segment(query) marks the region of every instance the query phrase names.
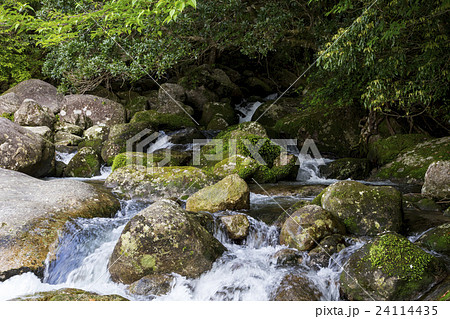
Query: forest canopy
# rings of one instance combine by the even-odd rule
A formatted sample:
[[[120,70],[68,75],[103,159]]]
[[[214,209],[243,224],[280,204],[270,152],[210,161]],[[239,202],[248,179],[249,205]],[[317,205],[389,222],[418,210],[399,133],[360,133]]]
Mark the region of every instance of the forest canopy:
[[[307,75],[308,83],[294,86],[293,91],[301,92],[306,84],[309,93],[306,100],[309,105],[341,105],[356,104],[367,109],[392,116],[409,117],[427,114],[446,127],[450,121],[449,92],[449,71],[450,51],[448,39],[450,0],[342,0],[338,1],[314,0],[279,0],[275,1],[241,0],[59,0],[25,1],[3,0],[0,5],[0,82],[12,85],[31,77],[49,79],[58,84],[62,90],[83,92],[91,90],[100,84],[115,81],[134,82],[147,77],[161,77],[181,65],[207,63],[214,64],[221,55],[237,54],[255,61],[270,61],[268,68],[283,66],[298,75],[318,59]],[[269,58],[278,56],[277,61]]]

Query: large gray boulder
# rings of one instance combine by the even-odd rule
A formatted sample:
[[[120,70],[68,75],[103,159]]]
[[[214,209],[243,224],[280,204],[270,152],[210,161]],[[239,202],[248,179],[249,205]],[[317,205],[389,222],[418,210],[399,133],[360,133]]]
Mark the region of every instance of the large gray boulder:
[[[120,207],[119,202],[110,194],[99,190],[93,186],[82,182],[71,180],[59,180],[43,181],[18,172],[0,168],[0,282],[12,276],[30,271],[42,276],[47,257],[51,262],[55,257],[54,253],[57,247],[57,241],[64,228],[66,222],[73,218],[112,217]]]
[[[340,181],[329,186],[322,192],[320,200],[322,207],[334,215],[344,223],[348,232],[357,235],[375,235],[384,231],[399,231],[402,224],[402,196],[400,192],[394,188],[389,186],[367,186],[355,181]]]
[[[12,92],[8,93],[7,93],[0,96],[0,115],[5,114],[12,114],[16,112],[20,106],[20,101],[16,94]]]
[[[429,166],[425,175],[425,181],[421,191],[423,195],[439,199],[450,199],[450,161],[438,161],[433,163]]]
[[[170,200],[160,200],[150,206],[131,219],[125,227],[115,247],[109,263],[109,268],[113,281],[130,284],[148,275],[177,273],[190,278],[194,278],[211,269],[213,263],[225,250],[222,244],[209,233],[193,218],[175,202]]]
[[[55,117],[52,111],[46,107],[41,106],[35,101],[31,99],[25,99],[22,103],[20,107],[14,114],[14,122],[22,126],[46,126],[52,128],[55,121]]]
[[[4,118],[0,118],[0,168],[4,168],[19,171],[35,177],[40,177],[49,175],[53,170],[55,162],[55,149],[53,144],[40,136]]]
[[[80,126],[86,129],[92,126],[103,124],[110,126],[116,124],[124,123],[126,119],[124,107],[119,103],[103,98],[91,95],[80,95],[76,94],[67,96],[64,99],[60,115],[62,121]]]
[[[18,99],[19,103],[21,103],[26,99],[32,99],[36,102],[43,107],[46,107],[51,110],[54,114],[58,113],[61,107],[63,99],[63,96],[57,92],[57,88],[52,85],[41,80],[35,79],[31,79],[22,82],[10,89],[4,93],[14,93]]]

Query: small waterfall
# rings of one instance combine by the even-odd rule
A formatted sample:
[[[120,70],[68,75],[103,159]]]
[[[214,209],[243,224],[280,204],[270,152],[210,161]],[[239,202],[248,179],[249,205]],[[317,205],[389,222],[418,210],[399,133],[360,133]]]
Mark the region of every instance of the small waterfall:
[[[248,103],[244,100],[242,103],[236,106],[236,110],[238,111],[239,121],[239,123],[242,123],[251,121],[253,116],[256,111],[263,103],[261,102],[254,102]]]
[[[56,151],[56,160],[62,162],[67,165],[70,161],[77,153],[78,152],[68,153],[67,153]]]
[[[170,141],[170,136],[165,133],[164,131],[160,131],[157,139],[150,147],[147,151],[147,153],[153,153],[158,150],[163,149],[171,148],[174,144],[173,145]]]
[[[250,230],[248,237],[238,244],[230,239],[219,221],[220,213],[215,213],[216,225],[214,235],[228,249],[213,265],[212,269],[196,279],[189,279],[176,274],[171,292],[154,300],[271,300],[285,275],[293,271],[308,278],[320,291],[324,300],[339,300],[339,277],[344,263],[355,250],[362,246],[362,243],[355,244],[334,255],[327,268],[317,269],[310,268],[305,262],[294,269],[290,266],[279,266],[273,257],[275,253],[287,247],[279,245],[279,230],[274,226],[270,226],[248,215]],[[77,288],[102,294],[118,294],[130,299],[142,300],[142,297],[131,295],[127,292],[126,286],[112,282],[107,267],[110,256],[127,221],[148,205],[134,201],[122,201],[120,210],[114,218],[77,219],[66,224],[65,232],[60,238],[55,260],[47,263],[44,281],[39,280],[32,272],[13,277],[6,281],[0,283],[0,299],[5,300],[28,294],[65,288]],[[260,203],[272,201],[268,196],[254,195],[251,197]],[[227,212],[227,214],[242,214],[242,212]]]
[[[242,245],[234,244],[228,237],[222,227],[218,226],[215,233],[215,237],[222,242],[228,251],[214,263],[212,269],[196,279],[187,279],[181,276],[177,277],[172,291],[168,295],[157,298],[157,300],[268,300],[283,278],[284,271],[277,268],[272,258],[273,254],[283,246],[277,246],[278,238],[278,230],[248,216],[250,224],[250,234]]]

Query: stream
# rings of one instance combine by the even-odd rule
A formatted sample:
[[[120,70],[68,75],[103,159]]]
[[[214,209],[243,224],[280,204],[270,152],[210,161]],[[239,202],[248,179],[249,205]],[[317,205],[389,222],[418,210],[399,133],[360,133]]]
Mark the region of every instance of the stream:
[[[121,200],[121,208],[114,218],[75,219],[67,223],[64,231],[59,240],[55,261],[46,263],[44,278],[40,279],[32,273],[18,275],[0,283],[0,300],[7,300],[25,295],[64,288],[77,288],[104,295],[117,294],[132,300],[272,300],[285,275],[294,270],[288,266],[277,265],[274,254],[287,247],[279,245],[279,228],[270,226],[283,211],[302,199],[312,200],[313,196],[304,198],[297,196],[271,196],[253,191],[250,197],[251,207],[249,211],[241,212],[246,214],[250,223],[250,233],[243,243],[235,244],[227,235],[219,221],[220,213],[213,214],[215,221],[215,229],[213,235],[228,249],[213,265],[212,269],[196,279],[189,279],[175,274],[171,291],[166,295],[158,297],[147,297],[132,295],[127,290],[127,286],[113,282],[108,271],[109,259],[126,223],[149,204],[132,200]],[[343,266],[351,254],[363,245],[363,241],[356,243],[350,242],[348,247],[333,255],[327,267],[308,267],[308,255],[304,253],[303,263],[295,268],[295,272],[308,279],[319,290],[321,300],[339,300],[339,278]],[[305,157],[295,148],[291,152],[299,157],[300,163],[298,179],[293,185],[328,185],[336,181],[320,178],[318,161]],[[171,133],[160,132],[160,136],[150,148],[149,152],[174,147],[170,140]],[[241,106],[243,115],[240,121],[248,121],[261,103],[257,102]],[[102,167],[101,175],[88,179],[76,178],[86,182],[97,182],[105,179],[111,172],[111,167]],[[57,159],[67,164],[76,153],[57,153]],[[192,149],[192,144],[184,145],[185,150]],[[282,183],[271,187],[282,187]],[[270,96],[267,100],[272,99],[277,96]]]

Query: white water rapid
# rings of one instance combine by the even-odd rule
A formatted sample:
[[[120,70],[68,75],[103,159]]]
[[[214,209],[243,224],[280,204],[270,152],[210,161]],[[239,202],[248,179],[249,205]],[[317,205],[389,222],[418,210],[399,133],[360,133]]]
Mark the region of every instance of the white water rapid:
[[[47,264],[43,281],[30,272],[15,276],[0,284],[0,300],[7,300],[28,294],[65,288],[77,288],[102,294],[118,294],[132,300],[142,300],[143,297],[131,295],[126,291],[126,286],[112,282],[108,270],[108,262],[114,247],[127,221],[148,205],[134,201],[123,201],[121,209],[114,218],[77,219],[66,224],[65,231],[60,238],[55,261]],[[228,251],[214,263],[213,268],[196,279],[188,279],[177,275],[170,293],[155,300],[270,300],[284,276],[291,268],[278,266],[272,255],[286,247],[278,245],[278,229],[274,226],[269,226],[263,222],[248,216],[250,223],[250,234],[243,243],[237,244],[230,240],[220,224],[216,223],[215,237],[224,244]],[[317,271],[305,265],[301,267],[303,275],[310,279],[320,291],[324,300],[339,300],[338,279],[342,269],[331,261],[330,266]],[[348,257],[360,244],[348,247],[333,258],[342,265]],[[269,196],[251,194],[255,202],[254,208],[273,201]]]

